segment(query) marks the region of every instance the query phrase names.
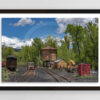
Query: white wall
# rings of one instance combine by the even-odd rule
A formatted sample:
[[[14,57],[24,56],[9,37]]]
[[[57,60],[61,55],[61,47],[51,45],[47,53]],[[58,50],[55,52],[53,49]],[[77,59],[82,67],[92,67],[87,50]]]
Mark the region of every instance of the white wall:
[[[94,9],[92,8],[97,9],[99,9],[100,7],[100,2],[99,2],[100,0],[0,0],[0,9],[17,9],[15,8],[20,9],[26,9],[24,8],[29,9],[48,9],[46,8],[51,9],[81,9],[79,8],[84,9],[90,9],[88,8]]]
[[[98,91],[0,91],[0,100],[99,100],[100,98],[100,92]]]
[[[100,0],[0,0],[0,9],[100,9]],[[89,99],[93,100],[100,99],[100,91],[0,91],[0,100],[89,100]]]

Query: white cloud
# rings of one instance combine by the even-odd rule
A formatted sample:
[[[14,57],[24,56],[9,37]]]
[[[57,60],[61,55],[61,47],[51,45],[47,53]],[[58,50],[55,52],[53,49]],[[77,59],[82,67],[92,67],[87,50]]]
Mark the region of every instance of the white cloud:
[[[19,49],[23,46],[31,46],[33,41],[35,41],[33,39],[25,40],[21,40],[17,38],[13,37],[15,38],[10,38],[6,36],[2,36],[2,45],[4,45],[8,47],[19,48]],[[61,40],[64,40],[62,39],[61,39],[58,37],[55,38],[51,37],[57,41],[59,46],[61,45]],[[43,43],[47,42],[46,41],[46,38],[42,38]]]
[[[83,26],[87,24],[85,23],[88,23],[90,21],[94,22],[96,20],[93,18],[56,18],[56,21],[58,25],[57,33],[63,33],[65,31],[66,27],[68,24],[81,25]]]
[[[17,48],[21,48],[23,46],[27,46],[25,45],[30,46],[31,46],[33,39],[25,40],[21,40],[17,38],[11,38],[4,36],[2,36],[2,45],[4,45],[10,47]]]
[[[35,24],[35,20],[34,22],[31,18],[21,18],[18,22],[13,24],[15,26],[22,26]]]

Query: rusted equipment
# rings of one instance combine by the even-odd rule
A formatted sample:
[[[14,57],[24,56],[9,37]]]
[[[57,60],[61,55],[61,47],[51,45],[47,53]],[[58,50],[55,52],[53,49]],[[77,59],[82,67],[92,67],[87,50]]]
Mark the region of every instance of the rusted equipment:
[[[55,61],[55,67],[59,69],[64,68],[64,69],[67,68],[67,64],[63,59],[59,59]]]
[[[6,61],[2,61],[2,67],[6,67]]]
[[[67,68],[67,71],[70,72],[77,72],[78,68],[78,64],[77,66],[73,60],[71,60],[70,59],[69,64]]]
[[[35,68],[34,62],[28,62],[27,70],[34,70]]]
[[[52,62],[53,64],[56,59],[57,61],[57,52],[56,48],[53,48],[49,46],[47,46],[47,47],[42,49],[42,56],[43,66],[48,67],[50,67],[50,65]],[[51,66],[53,66],[52,64]]]
[[[9,70],[14,71],[15,71],[15,70],[17,67],[17,58],[15,56],[11,55],[7,57],[6,62],[6,66]]]
[[[75,63],[72,59],[71,61],[70,59],[69,64],[74,65],[75,65]]]
[[[67,67],[67,71],[69,72],[72,72],[73,73],[78,71],[78,65],[74,65],[76,66]]]
[[[82,76],[84,75],[89,76],[90,74],[90,64],[82,63],[84,64],[79,64],[78,71],[79,75]]]

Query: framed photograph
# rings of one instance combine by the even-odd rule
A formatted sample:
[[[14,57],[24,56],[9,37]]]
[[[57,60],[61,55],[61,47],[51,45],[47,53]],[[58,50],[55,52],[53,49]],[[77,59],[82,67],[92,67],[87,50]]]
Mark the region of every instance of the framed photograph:
[[[99,30],[100,24],[99,20],[100,18],[100,10],[31,10],[27,10],[0,10],[0,39],[1,43],[0,48],[0,60],[1,64],[0,71],[0,90],[100,90],[99,57],[99,36],[100,28]]]

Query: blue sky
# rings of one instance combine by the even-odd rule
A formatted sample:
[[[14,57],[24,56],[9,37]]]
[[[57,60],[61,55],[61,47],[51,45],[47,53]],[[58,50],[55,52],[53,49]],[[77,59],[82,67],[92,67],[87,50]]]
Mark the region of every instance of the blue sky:
[[[31,45],[34,38],[41,38],[43,42],[44,40],[45,42],[45,38],[49,35],[51,35],[53,38],[59,40],[57,41],[63,40],[65,34],[64,32],[68,24],[73,24],[77,25],[78,24],[82,25],[86,25],[86,23],[90,21],[94,21],[94,19],[92,18],[2,18],[2,44],[8,46],[10,46],[14,48],[21,48],[23,46],[27,45]]]
[[[5,36],[10,37],[8,38],[13,38],[15,37],[19,39],[25,39],[23,40],[33,38],[39,37],[42,38],[48,37],[46,36],[50,35],[54,37],[56,37],[63,38],[65,34],[63,32],[61,33],[57,33],[58,25],[55,18],[31,18],[31,19],[30,23],[26,23],[25,25],[18,24],[18,22],[22,19],[20,18],[3,18],[2,21],[2,35]],[[25,24],[25,19],[24,22]]]

